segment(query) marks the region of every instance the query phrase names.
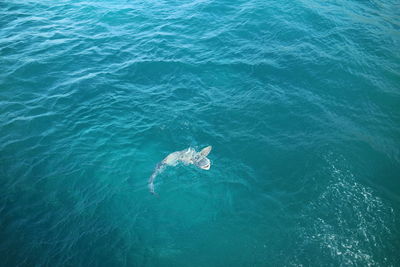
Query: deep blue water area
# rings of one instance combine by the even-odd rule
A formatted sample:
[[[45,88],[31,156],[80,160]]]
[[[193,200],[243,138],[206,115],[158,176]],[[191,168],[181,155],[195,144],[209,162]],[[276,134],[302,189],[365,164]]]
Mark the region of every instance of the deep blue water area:
[[[0,266],[400,266],[400,5],[399,1],[363,0],[229,1],[225,0],[165,1],[11,1],[0,1]],[[156,165],[170,153],[192,147],[198,150],[210,144],[213,148],[209,156],[213,166],[207,171],[183,164],[166,168],[155,180],[156,196],[149,193],[147,182]]]

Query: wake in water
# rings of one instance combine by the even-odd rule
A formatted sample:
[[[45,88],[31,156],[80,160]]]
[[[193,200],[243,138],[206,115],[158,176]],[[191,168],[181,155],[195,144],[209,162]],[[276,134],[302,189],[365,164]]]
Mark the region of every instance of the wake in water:
[[[206,170],[210,170],[211,163],[207,156],[210,152],[212,148],[211,146],[204,147],[200,152],[196,152],[193,148],[190,147],[186,149],[181,151],[177,151],[170,154],[160,162],[157,165],[154,171],[150,177],[148,183],[149,189],[152,194],[156,194],[154,188],[154,181],[157,175],[161,173],[167,166],[175,166],[180,163],[187,165],[192,164],[202,169]]]

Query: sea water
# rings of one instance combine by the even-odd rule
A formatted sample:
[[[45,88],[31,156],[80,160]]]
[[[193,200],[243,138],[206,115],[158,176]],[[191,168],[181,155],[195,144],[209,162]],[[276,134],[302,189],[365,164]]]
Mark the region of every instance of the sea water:
[[[398,1],[386,0],[290,1],[260,0],[128,1],[0,1],[0,266],[400,266],[400,6]],[[209,157],[213,163],[209,171],[183,165],[166,168],[154,181],[158,198],[148,192],[147,182],[156,165],[170,153],[192,147],[198,151],[209,144],[213,147]]]

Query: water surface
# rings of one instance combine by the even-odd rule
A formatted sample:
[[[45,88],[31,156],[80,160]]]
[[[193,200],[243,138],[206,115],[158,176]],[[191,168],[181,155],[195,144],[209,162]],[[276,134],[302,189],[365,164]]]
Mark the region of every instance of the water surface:
[[[12,1],[0,2],[0,256],[3,266],[363,266],[399,266],[400,228],[400,14],[398,1],[320,1],[310,0],[288,1],[115,1]],[[149,194],[146,183],[156,164],[170,153],[191,146],[197,149],[212,144],[210,171],[203,171],[189,165],[166,169],[155,181],[158,198]]]

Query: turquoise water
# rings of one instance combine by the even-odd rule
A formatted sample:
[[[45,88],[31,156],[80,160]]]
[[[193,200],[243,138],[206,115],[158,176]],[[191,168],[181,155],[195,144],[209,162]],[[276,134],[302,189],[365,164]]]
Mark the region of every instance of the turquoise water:
[[[117,1],[111,4],[105,1],[16,1],[0,1],[0,266],[396,266],[400,265],[400,7],[399,1],[366,0],[230,1]],[[155,185],[159,198],[148,193],[147,181],[157,163],[170,153],[190,147],[198,149],[212,144],[211,170],[206,171],[190,166],[169,167],[157,177]]]

